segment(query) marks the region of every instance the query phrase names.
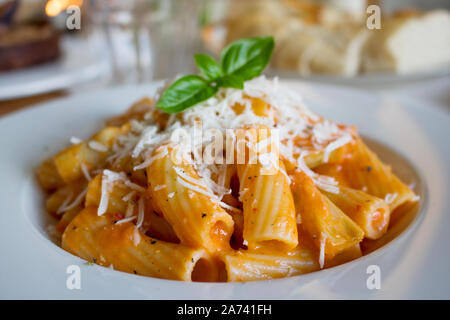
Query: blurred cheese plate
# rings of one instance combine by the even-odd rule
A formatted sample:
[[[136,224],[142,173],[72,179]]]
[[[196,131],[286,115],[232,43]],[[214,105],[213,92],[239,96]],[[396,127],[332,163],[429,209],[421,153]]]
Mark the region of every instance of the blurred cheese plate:
[[[373,84],[414,81],[450,75],[450,12],[444,8],[428,11],[420,11],[416,9],[403,9],[390,14],[381,14],[379,29],[369,21],[364,5],[352,10],[322,4],[309,0],[285,0],[279,1],[264,0],[243,2],[232,1],[229,7],[229,13],[216,22],[209,24],[203,30],[202,37],[207,49],[217,53],[227,44],[240,38],[273,35],[277,41],[271,64],[273,75],[277,74],[291,78],[303,78],[325,82],[355,84]]]

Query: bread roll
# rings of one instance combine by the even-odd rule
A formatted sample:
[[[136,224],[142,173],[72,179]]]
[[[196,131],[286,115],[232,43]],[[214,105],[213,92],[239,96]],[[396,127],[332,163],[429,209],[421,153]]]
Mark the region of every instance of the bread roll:
[[[364,72],[390,72],[403,73],[418,72],[441,67],[450,67],[450,12],[443,10],[436,10],[425,13],[419,13],[399,14],[389,18],[383,18],[381,21],[381,30],[370,30],[370,36],[364,48],[362,63],[362,68]]]

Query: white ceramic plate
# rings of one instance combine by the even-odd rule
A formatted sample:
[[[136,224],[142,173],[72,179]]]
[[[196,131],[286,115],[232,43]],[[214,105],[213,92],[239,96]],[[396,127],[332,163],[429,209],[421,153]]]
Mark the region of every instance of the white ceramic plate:
[[[44,104],[0,119],[0,163],[2,172],[0,182],[0,212],[2,216],[0,227],[0,298],[108,299],[113,298],[138,299],[251,299],[348,298],[450,298],[450,259],[448,252],[450,222],[449,179],[450,148],[448,142],[450,134],[450,116],[425,102],[381,96],[360,91],[321,85],[309,85],[297,82],[288,82],[303,94],[310,108],[327,117],[358,126],[361,133],[393,149],[410,163],[393,169],[405,172],[417,183],[416,189],[422,196],[422,211],[400,236],[382,248],[362,258],[337,267],[305,275],[277,280],[243,283],[187,283],[136,276],[93,265],[86,265],[84,261],[66,252],[53,243],[46,234],[47,216],[43,207],[43,196],[36,184],[33,171],[41,161],[67,145],[71,136],[86,138],[98,129],[106,117],[122,112],[135,100],[154,91],[154,85],[113,88],[67,98]],[[67,269],[71,264],[81,267],[81,290],[66,289]],[[369,265],[378,265],[381,271],[381,290],[368,290],[366,283],[369,276],[366,272]],[[391,157],[387,151],[381,158]]]
[[[62,54],[61,58],[53,62],[46,63],[28,68],[0,73],[0,100],[5,100],[29,96],[69,88],[79,84],[84,84],[90,81],[97,79],[107,72],[107,62],[90,50],[87,41],[80,39],[66,38],[62,38]]]

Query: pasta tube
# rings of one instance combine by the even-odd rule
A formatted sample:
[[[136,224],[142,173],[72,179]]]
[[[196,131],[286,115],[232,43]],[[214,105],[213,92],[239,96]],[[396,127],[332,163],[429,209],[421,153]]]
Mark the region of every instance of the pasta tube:
[[[342,161],[340,162],[323,164],[313,169],[314,172],[324,176],[328,176],[333,178],[338,182],[339,186],[344,187],[350,187],[350,186],[345,176],[343,168]]]
[[[108,199],[107,206],[105,212],[113,214],[114,213],[118,213],[125,214],[127,210],[130,203],[136,203],[139,195],[139,193],[126,185],[121,181],[114,181],[111,186],[108,184],[105,186],[107,190],[102,190],[102,184],[103,178],[101,173],[92,179],[89,183],[85,202],[85,206],[93,206],[98,207],[100,204],[103,191],[108,193]],[[145,189],[141,187],[144,192]]]
[[[56,231],[60,233],[58,234],[63,234],[63,233],[72,220],[83,210],[83,205],[79,205],[67,211],[63,214],[61,218],[58,222],[55,227]]]
[[[223,255],[222,260],[224,262],[227,274],[227,281],[246,281],[267,280],[293,276],[307,273],[319,270],[319,265],[316,258],[312,252],[305,248],[297,248],[287,253],[278,253],[280,252],[267,253],[251,252],[243,250],[236,251],[229,253]]]
[[[211,192],[195,170],[185,159],[178,164],[174,163],[171,158],[173,147],[165,145],[157,149],[153,156],[154,160],[147,170],[149,189],[149,194],[156,206],[173,228],[176,234],[183,244],[203,247],[212,252],[229,248],[229,241],[233,231],[233,220],[227,212],[219,206],[219,201]]]
[[[47,212],[56,217],[58,217],[65,212],[70,209],[83,203],[84,197],[86,190],[85,190],[87,185],[86,181],[80,180],[72,183],[59,188],[48,197],[46,201],[46,208]]]
[[[97,216],[97,207],[88,207],[81,212],[68,226],[62,237],[62,248],[86,260],[105,266],[113,266],[115,270],[154,277],[177,280],[190,281],[193,271],[200,259],[209,260],[202,249],[193,249],[180,245],[166,242],[148,237],[138,230],[135,225],[129,222],[120,224],[114,224],[114,218],[108,214]],[[216,270],[211,270],[210,274],[204,273],[204,279],[209,281],[208,276],[216,276]]]
[[[320,256],[322,266],[325,260],[329,260],[338,254],[359,243],[364,238],[364,231],[325,196],[317,188],[312,180],[304,172],[297,172],[294,176],[293,194],[297,213],[301,218],[301,224],[306,233],[312,238],[317,248],[320,248],[321,258]]]
[[[62,236],[62,247],[63,249],[84,259],[92,262],[101,264],[105,262],[101,255],[101,249],[98,245],[97,238],[98,233],[105,227],[114,223],[111,215],[107,215],[97,216],[97,207],[87,207],[76,216],[66,228]]]
[[[328,159],[325,161],[325,150],[317,150],[310,152],[305,155],[303,159],[307,167],[315,170],[323,166],[330,167],[337,164],[341,163],[345,158],[351,148],[352,142],[331,151],[328,155]],[[288,173],[295,171],[297,168],[297,164],[287,159],[283,159],[284,164],[285,163]],[[324,175],[330,175],[324,172],[317,172]]]
[[[268,155],[277,155],[273,148],[277,146],[271,145],[266,151],[266,153],[261,153],[260,150],[255,150],[254,155],[258,157],[258,161],[251,162],[251,157],[250,148],[247,148],[246,157],[246,163],[237,165],[240,184],[240,199],[243,204],[244,226],[243,233],[244,243],[251,249],[255,249],[259,247],[275,247],[285,251],[295,248],[298,243],[298,238],[295,209],[290,186],[290,180],[286,173],[285,167],[282,161],[277,158],[273,159],[275,163],[268,166],[260,161],[261,157]],[[267,133],[263,135],[258,132],[255,141],[256,144],[264,143],[263,136],[267,140],[271,140],[270,130],[262,127],[263,130],[266,129]]]
[[[345,250],[339,254],[337,254],[334,258],[330,260],[325,262],[325,268],[328,268],[336,266],[362,257],[362,253],[361,249],[360,244],[356,244],[356,245]]]
[[[106,127],[90,139],[71,146],[63,150],[54,157],[54,162],[57,170],[65,184],[83,177],[83,165],[88,170],[101,166],[110,154],[110,149],[116,137],[123,132],[119,127]]]
[[[64,185],[64,182],[59,174],[57,169],[53,158],[49,158],[44,161],[37,169],[37,177],[39,182],[41,186],[44,190],[51,190],[55,189]]]
[[[277,246],[283,250],[293,249],[297,246],[298,242],[294,203],[288,180],[284,172],[284,165],[280,162],[280,169],[274,175],[261,175],[261,164],[239,166],[238,172],[241,183],[241,200],[243,203],[244,227],[243,232],[243,237],[249,248],[254,249],[258,247],[271,246]]]
[[[113,214],[116,220],[120,220],[124,218],[129,218],[133,216],[137,218],[139,214],[139,208],[138,199],[144,198],[143,206],[144,216],[142,225],[142,229],[151,236],[153,236],[165,241],[172,242],[179,242],[179,241],[172,228],[162,216],[154,207],[152,200],[147,198],[143,191],[136,190],[136,188],[143,188],[133,184],[130,186],[125,184],[124,181],[114,181],[113,185],[108,187],[108,190],[102,190],[102,175],[98,175],[90,181],[86,197],[85,205],[99,207],[101,200],[102,192],[108,192],[108,201],[105,213]]]
[[[410,201],[416,201],[416,194],[394,174],[393,174],[390,166],[383,164],[376,154],[375,154],[359,139],[356,144],[355,148],[350,159],[346,159],[343,163],[343,169],[347,180],[351,188],[358,189],[385,200],[392,211],[404,203]]]
[[[335,193],[323,191],[330,200],[340,209],[356,223],[359,227],[363,229],[366,238],[373,239],[378,239],[386,232],[389,225],[390,215],[390,211],[389,207],[385,201],[381,199],[358,190],[343,187],[339,187],[339,192]]]

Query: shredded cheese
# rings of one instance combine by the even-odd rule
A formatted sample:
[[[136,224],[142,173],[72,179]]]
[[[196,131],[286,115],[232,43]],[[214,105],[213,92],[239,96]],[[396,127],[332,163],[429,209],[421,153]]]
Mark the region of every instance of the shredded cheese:
[[[319,259],[319,263],[321,270],[324,266],[325,258],[325,251],[326,239],[326,235],[322,233],[321,232],[320,247]]]
[[[87,181],[91,181],[92,179],[89,173],[89,171],[87,167],[83,162],[81,165],[81,169],[83,174]]]
[[[391,204],[398,196],[398,194],[396,193],[388,193],[387,195],[386,193],[385,199],[384,199],[386,203]]]
[[[84,199],[84,198],[87,193],[88,188],[86,187],[74,200],[72,203],[68,204],[67,198],[68,200],[69,198],[69,202],[71,197],[66,198],[66,201],[58,208],[57,213],[57,214],[61,214],[62,213],[70,210],[81,204]]]
[[[189,189],[190,189],[195,192],[202,194],[212,199],[215,199],[215,195],[198,186],[191,184],[188,182],[184,180],[179,177],[177,177],[177,182]]]
[[[153,190],[156,191],[162,190],[163,189],[167,187],[166,185],[159,185],[155,186]]]
[[[131,203],[128,203],[127,208],[125,214],[126,219],[127,217],[131,217],[133,214],[135,205]]]
[[[128,222],[130,222],[136,219],[136,216],[130,216],[132,217],[124,218],[122,219],[117,221],[115,224],[118,224],[116,225]]]
[[[122,198],[123,201],[128,201],[136,195],[136,191],[134,190],[133,190],[127,194],[123,197]]]
[[[225,203],[221,201],[220,200],[219,204],[222,208],[227,209],[234,212],[238,213],[242,213],[242,210],[238,208],[236,208]]]
[[[331,153],[333,151],[345,145],[353,140],[351,136],[350,135],[346,135],[334,141],[327,145],[324,152],[324,157],[323,161],[326,162],[330,161],[329,160],[329,156]]]
[[[334,178],[322,175],[320,175],[316,173],[309,168],[304,161],[304,157],[307,153],[303,153],[298,157],[297,162],[297,164],[298,168],[311,178],[317,187],[328,192],[334,193],[337,194],[339,193],[339,189],[337,186],[337,182]]]
[[[324,151],[324,162],[328,161],[331,152],[352,141],[352,135],[348,129],[332,121],[321,118],[306,107],[301,96],[296,92],[280,84],[277,78],[270,80],[261,76],[245,82],[244,89],[222,88],[212,97],[181,113],[169,115],[163,127],[154,117],[152,111],[146,114],[142,120],[131,120],[131,131],[118,137],[112,147],[112,154],[108,158],[109,162],[116,163],[128,155],[137,160],[133,170],[141,170],[146,168],[156,160],[166,156],[168,152],[167,147],[154,155],[155,149],[162,145],[170,143],[178,148],[183,157],[187,159],[199,175],[199,179],[195,179],[183,173],[181,168],[177,168],[178,181],[194,191],[204,194],[218,202],[227,194],[231,193],[230,188],[224,186],[227,166],[218,162],[206,163],[196,160],[202,157],[204,150],[213,139],[210,130],[216,130],[226,136],[221,150],[214,150],[216,155],[225,154],[227,142],[237,142],[234,130],[250,125],[263,125],[272,130],[276,129],[279,140],[279,151],[281,156],[293,163],[297,163],[297,170],[303,171],[310,176],[318,187],[329,192],[338,193],[337,182],[330,178],[318,175],[308,168],[300,155],[315,150]],[[268,113],[263,116],[256,114],[252,108],[251,98],[261,99],[270,105]],[[279,168],[277,161],[269,154],[260,156],[260,162],[272,164],[285,175],[291,184],[288,174]],[[171,136],[179,130],[191,133],[189,141],[176,143]],[[270,139],[263,139],[256,144],[257,149],[265,149],[270,143]],[[305,148],[295,142],[299,138],[311,141],[312,147]],[[99,151],[105,151],[109,149],[90,140],[89,146]],[[98,212],[104,211],[105,195]],[[242,107],[238,112],[233,108],[237,103]],[[153,190],[158,190],[164,186],[156,186]],[[201,124],[201,129],[198,133],[198,124]]]
[[[138,228],[138,229],[142,227],[142,224],[144,220],[144,199],[145,198],[141,197],[138,202],[138,219],[136,224],[136,228]]]
[[[92,140],[88,142],[88,146],[93,150],[101,152],[107,152],[109,148],[100,143],[96,141]]]
[[[136,184],[131,182],[126,176],[124,172],[118,173],[107,169],[103,170],[101,190],[101,196],[99,206],[97,211],[99,216],[103,215],[106,211],[108,206],[109,198],[109,193],[111,192],[114,185],[114,182],[119,181],[123,183],[127,186],[136,191],[141,193],[145,192],[145,188],[142,187]]]
[[[70,192],[65,199],[61,205],[57,210],[57,214],[59,214],[63,213],[65,209],[69,203],[72,199],[73,195],[73,193],[71,190]]]
[[[70,143],[75,144],[81,143],[82,141],[81,139],[73,136],[70,138]]]

